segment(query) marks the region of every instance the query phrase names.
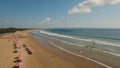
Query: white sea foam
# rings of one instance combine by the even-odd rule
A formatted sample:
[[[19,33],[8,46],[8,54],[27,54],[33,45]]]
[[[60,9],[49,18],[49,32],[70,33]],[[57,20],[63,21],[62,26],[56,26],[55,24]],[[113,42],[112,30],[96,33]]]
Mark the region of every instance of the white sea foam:
[[[120,54],[112,53],[112,52],[104,51],[96,48],[92,48],[93,50],[96,50],[107,54],[109,54],[120,57]],[[80,46],[83,47],[84,45],[76,44],[76,43],[70,43],[70,42],[67,42],[59,39],[55,39],[64,43],[66,43],[66,44],[70,44],[70,45],[77,45],[77,46]],[[100,44],[108,44],[108,45],[114,46],[114,45],[112,45],[109,43],[106,42],[106,41],[103,41],[103,42],[101,41],[96,40],[98,43],[100,43]],[[67,37],[68,38],[68,37]],[[103,43],[104,42],[104,43]]]
[[[54,36],[62,37],[69,38],[74,38],[69,36],[58,34],[49,32],[41,30],[41,33]]]
[[[66,52],[73,55],[81,57],[94,62],[103,66],[107,67],[108,68],[112,68],[112,67],[102,63],[94,60],[90,58],[86,57],[85,56],[76,54],[70,51],[66,50],[61,47],[58,46],[53,43],[54,42],[49,41],[50,44]]]
[[[109,54],[120,57],[120,54],[118,54],[106,51],[101,50],[96,48],[91,48],[94,50],[99,51],[104,53]],[[83,47],[85,45],[75,44],[61,40],[57,39],[57,40],[67,44],[80,46]]]
[[[74,37],[63,35],[55,33],[45,31],[41,30],[41,33],[54,36],[60,37],[73,39],[85,41],[93,41],[89,39],[79,39]]]
[[[84,41],[93,42],[106,45],[115,46],[120,47],[120,45],[118,44],[112,43],[105,41],[98,40],[88,39],[82,39],[69,36],[59,34],[50,32],[45,31],[41,30],[41,33],[54,36],[60,37],[73,39],[78,40]]]
[[[109,54],[116,56],[119,56],[120,58],[120,54],[118,54],[106,51],[100,50],[101,49],[91,48],[94,50],[100,51],[104,53]]]

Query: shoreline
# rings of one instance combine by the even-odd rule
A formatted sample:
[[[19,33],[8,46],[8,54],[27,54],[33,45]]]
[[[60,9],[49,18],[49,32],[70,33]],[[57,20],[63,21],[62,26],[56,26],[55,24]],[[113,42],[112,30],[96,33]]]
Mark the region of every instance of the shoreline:
[[[39,41],[38,40],[36,40],[38,43],[42,45],[42,47],[53,53],[56,53],[59,54],[60,57],[67,59],[69,58],[69,62],[74,61],[79,66],[79,63],[81,63],[81,60],[82,60],[82,62],[84,62],[84,63],[82,63],[82,65],[85,65],[84,63],[86,63],[88,65],[88,68],[101,68],[102,67],[102,68],[106,68],[109,67],[109,68],[112,68],[109,66],[106,65],[106,66],[105,65],[101,65],[97,63],[82,57],[76,56],[75,55],[66,52],[64,50],[61,50],[61,49],[56,47],[56,46],[53,46],[53,45],[49,44],[49,41],[48,40],[45,40],[43,41],[43,38],[40,37],[39,35],[40,38]],[[69,56],[73,56],[70,59]],[[59,53],[55,52],[58,51]],[[54,50],[51,50],[51,49],[54,49]],[[89,66],[89,64],[92,64]],[[46,43],[45,41],[47,41]],[[45,45],[44,47],[43,45]],[[76,60],[75,58],[77,58]],[[61,55],[63,55],[61,56]],[[70,55],[68,56],[68,55]],[[72,60],[70,61],[70,60]],[[63,54],[64,54],[64,55]],[[74,59],[73,58],[74,58]],[[68,61],[68,60],[67,60]],[[75,61],[74,60],[75,60]],[[84,61],[85,61],[85,62]],[[86,62],[87,62],[87,63]],[[90,66],[91,66],[91,67]]]
[[[59,50],[62,50],[67,52],[70,53],[74,54],[74,56],[81,56],[85,58],[83,59],[90,60],[92,62],[94,62],[98,64],[102,65],[108,68],[113,68],[111,67],[115,68],[113,67],[118,68],[119,68],[120,64],[119,66],[120,61],[119,60],[120,58],[116,56],[114,56],[110,54],[101,52],[102,51],[97,51],[93,49],[92,50],[91,52],[91,48],[87,48],[81,47],[74,45],[64,43],[57,40],[52,39],[42,36],[44,35],[36,34],[34,35],[33,33],[34,37],[36,35],[35,40],[36,39],[41,45],[41,43],[43,44],[44,45],[48,45],[48,47],[51,46],[55,47]],[[42,42],[43,42],[45,41],[48,43],[46,44],[43,43]],[[39,39],[44,39],[44,41],[42,40]],[[49,49],[46,47],[45,47],[45,48]],[[41,42],[39,42],[41,41],[43,41]],[[51,43],[53,44],[50,44]]]
[[[2,54],[0,59],[0,64],[3,64],[0,67],[3,68],[10,68],[14,66],[16,64],[12,61],[16,60],[14,58],[20,53],[24,54],[23,55],[23,61],[21,66],[19,67],[22,68],[106,68],[106,67],[91,61],[86,59],[82,57],[75,56],[65,52],[62,50],[56,47],[51,45],[50,43],[49,45],[49,41],[45,41],[43,38],[39,37],[36,37],[40,39],[38,42],[35,38],[28,33],[32,31],[23,31],[25,32],[15,34],[13,33],[4,35],[1,37],[0,38],[0,54]],[[13,53],[13,41],[12,43],[11,38],[12,38],[15,37],[19,39],[20,43],[20,48],[18,53]],[[26,44],[31,47],[34,51],[34,53],[30,55],[28,54],[23,46],[23,44]],[[7,63],[7,67],[6,65]]]
[[[84,58],[91,61],[101,65],[106,67],[107,68],[112,68],[112,67],[102,63],[95,60],[89,58],[82,55],[79,55],[69,51],[64,49],[60,47],[55,45],[55,44],[50,41],[49,41],[52,45],[68,53],[79,57]]]

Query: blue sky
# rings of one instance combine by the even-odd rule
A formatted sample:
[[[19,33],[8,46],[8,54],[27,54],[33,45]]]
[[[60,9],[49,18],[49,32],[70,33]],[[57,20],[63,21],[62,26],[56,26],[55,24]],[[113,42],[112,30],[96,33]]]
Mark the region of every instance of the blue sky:
[[[120,0],[0,0],[0,26],[1,28],[6,27],[19,27],[42,28],[120,28]]]

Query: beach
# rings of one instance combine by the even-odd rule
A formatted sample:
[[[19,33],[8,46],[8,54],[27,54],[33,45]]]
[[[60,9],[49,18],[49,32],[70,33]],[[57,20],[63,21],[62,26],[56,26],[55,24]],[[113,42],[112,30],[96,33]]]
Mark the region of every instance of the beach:
[[[94,62],[81,57],[70,54],[56,47],[49,45],[50,44],[42,40],[42,38],[40,39],[41,43],[37,43],[39,42],[37,41],[30,35],[29,36],[29,32],[32,32],[30,31],[24,31],[22,32],[13,33],[5,34],[0,36],[0,55],[1,53],[0,58],[0,68],[14,68],[14,66],[15,66],[17,62],[14,61],[16,61],[16,57],[20,54],[24,55],[23,56],[22,60],[21,64],[22,63],[19,67],[20,68],[107,68],[104,66]],[[19,48],[17,53],[14,53],[14,38],[17,38],[19,41]],[[23,45],[25,44],[33,49],[35,51],[32,54],[28,54],[28,53]]]

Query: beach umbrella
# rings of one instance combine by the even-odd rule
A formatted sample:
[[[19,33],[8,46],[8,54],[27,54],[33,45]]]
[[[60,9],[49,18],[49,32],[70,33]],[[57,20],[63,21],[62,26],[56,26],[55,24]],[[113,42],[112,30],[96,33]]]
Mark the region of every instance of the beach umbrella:
[[[21,53],[19,53],[18,57],[23,57],[23,54]]]
[[[15,64],[16,65],[14,66],[19,68],[22,64],[22,62],[18,62]]]

